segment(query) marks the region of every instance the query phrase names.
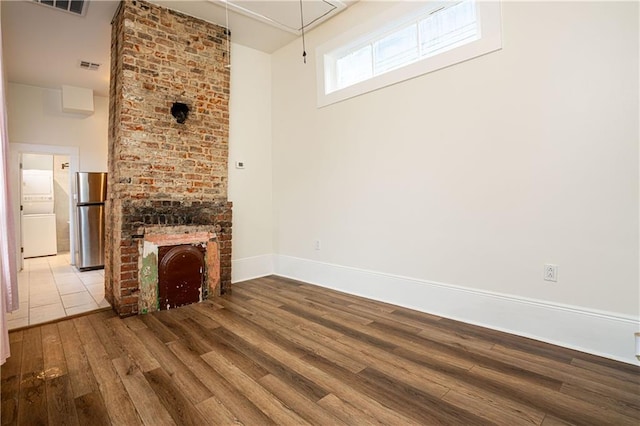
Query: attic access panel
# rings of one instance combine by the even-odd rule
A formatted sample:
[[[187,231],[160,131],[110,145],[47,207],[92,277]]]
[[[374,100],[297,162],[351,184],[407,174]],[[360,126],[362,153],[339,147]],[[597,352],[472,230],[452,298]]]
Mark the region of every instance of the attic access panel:
[[[296,1],[248,0],[216,0],[227,4],[230,9],[297,35],[301,33],[300,1]],[[347,6],[338,0],[302,0],[305,31],[328,19],[343,10]]]

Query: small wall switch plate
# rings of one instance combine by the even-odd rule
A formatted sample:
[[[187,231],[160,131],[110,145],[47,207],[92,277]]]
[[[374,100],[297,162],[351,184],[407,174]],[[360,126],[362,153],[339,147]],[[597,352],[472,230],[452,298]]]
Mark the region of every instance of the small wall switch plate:
[[[320,240],[316,240],[314,243],[314,249],[316,250],[320,250],[321,248],[321,244]]]
[[[244,169],[245,167],[245,162],[243,161],[236,161],[235,163],[235,167],[238,169]]]
[[[545,264],[544,267],[544,280],[546,281],[557,282],[558,280],[558,265],[550,264]]]

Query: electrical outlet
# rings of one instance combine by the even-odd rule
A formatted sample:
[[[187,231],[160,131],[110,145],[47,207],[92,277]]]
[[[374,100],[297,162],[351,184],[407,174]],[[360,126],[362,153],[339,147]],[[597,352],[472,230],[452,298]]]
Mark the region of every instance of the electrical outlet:
[[[544,280],[547,281],[557,282],[558,280],[558,265],[550,264],[545,264],[544,267]]]
[[[320,240],[315,240],[314,246],[315,250],[320,250],[321,248],[321,244]]]

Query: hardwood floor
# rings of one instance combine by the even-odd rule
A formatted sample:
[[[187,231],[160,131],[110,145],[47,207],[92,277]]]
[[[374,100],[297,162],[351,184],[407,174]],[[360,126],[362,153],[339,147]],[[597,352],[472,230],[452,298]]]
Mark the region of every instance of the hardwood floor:
[[[451,424],[640,425],[640,368],[598,357],[281,278],[267,277],[233,285],[233,294],[199,304],[121,320],[111,312],[102,312],[10,333],[12,356],[1,369],[2,424],[37,425],[165,424],[190,425],[220,424],[281,425]]]

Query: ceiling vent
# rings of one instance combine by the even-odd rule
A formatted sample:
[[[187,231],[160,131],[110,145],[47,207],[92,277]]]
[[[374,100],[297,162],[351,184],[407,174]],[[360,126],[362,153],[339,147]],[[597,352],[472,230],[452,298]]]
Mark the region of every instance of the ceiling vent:
[[[34,0],[32,1],[41,5],[53,8],[57,10],[68,12],[77,15],[84,16],[87,8],[88,0]]]
[[[101,64],[88,61],[81,60],[80,63],[80,68],[88,70],[97,71],[100,67]]]

